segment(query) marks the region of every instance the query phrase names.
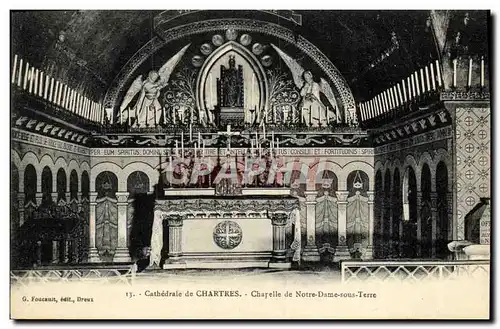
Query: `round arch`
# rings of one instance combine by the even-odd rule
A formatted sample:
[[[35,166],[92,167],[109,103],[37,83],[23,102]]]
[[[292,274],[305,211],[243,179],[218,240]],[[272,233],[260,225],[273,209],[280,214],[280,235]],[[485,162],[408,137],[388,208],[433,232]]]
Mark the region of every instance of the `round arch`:
[[[285,186],[291,186],[292,182],[291,180],[292,176],[292,172],[300,171],[300,175],[299,179],[301,184],[308,184],[308,181],[310,169],[308,165],[300,161],[294,160],[290,160],[292,161],[285,162],[279,170],[284,173],[283,181]]]
[[[15,166],[17,168],[18,176],[18,186],[16,187],[17,191],[22,191],[21,186],[23,181],[23,177],[21,173],[22,171],[22,163],[21,158],[16,150],[11,149],[11,167],[12,165]]]
[[[417,190],[420,190],[420,172],[419,167],[416,160],[415,159],[412,155],[408,155],[405,159],[402,169],[402,172],[406,172],[407,168],[410,167],[411,167],[415,175],[417,186]]]
[[[315,189],[318,182],[322,182],[323,178],[323,173],[326,171],[330,171],[334,173],[336,177],[337,184],[342,184],[341,182],[347,177],[344,177],[344,169],[340,165],[335,162],[331,161],[319,161],[310,168],[308,176],[308,185],[308,189]],[[313,180],[312,177],[309,177],[312,174],[316,175]],[[336,186],[339,188],[339,185]]]
[[[36,173],[36,177],[37,181],[35,182],[37,190],[40,190],[41,184],[41,173],[42,169],[40,166],[39,160],[37,156],[33,152],[29,151],[30,152],[25,153],[22,158],[20,170],[20,175],[19,175],[21,187],[20,192],[24,191],[24,184],[21,182],[24,182],[24,178],[26,167],[31,164],[34,168]]]
[[[432,157],[429,152],[423,152],[420,156],[418,161],[419,167],[422,171],[425,164],[427,164],[429,168],[431,176],[431,191],[435,191],[436,186],[433,177],[435,177],[436,167]]]

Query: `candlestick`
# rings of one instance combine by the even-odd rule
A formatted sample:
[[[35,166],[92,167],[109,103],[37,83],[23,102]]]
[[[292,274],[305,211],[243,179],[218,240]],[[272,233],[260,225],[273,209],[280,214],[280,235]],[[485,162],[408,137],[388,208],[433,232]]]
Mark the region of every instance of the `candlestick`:
[[[326,106],[326,124],[330,123],[329,122],[329,108],[330,107]]]
[[[205,155],[205,146],[206,142],[203,138],[202,147],[202,156],[204,159]]]
[[[432,86],[432,89],[435,90],[436,90],[435,80],[434,67],[433,63],[431,61],[430,66]]]
[[[399,83],[398,82],[397,87],[399,99],[398,101],[399,105],[402,105],[404,102],[402,96],[401,87]]]
[[[43,97],[44,83],[44,75],[43,71],[40,71],[39,86],[39,96],[42,97]]]
[[[418,72],[419,71],[415,72],[415,76],[414,76],[416,88],[417,94],[419,96],[421,94],[419,82],[418,76]]]
[[[470,58],[469,61],[468,79],[467,87],[471,87],[472,72],[472,68],[473,62],[472,58]]]
[[[18,87],[21,87],[22,80],[23,64],[23,60],[21,57],[19,64],[19,71],[17,83]]]
[[[192,125],[190,122],[189,127],[189,139],[191,143],[192,141]]]
[[[54,78],[51,78],[50,86],[49,99],[48,99],[51,103],[53,99],[53,94],[54,82]]]
[[[271,149],[275,148],[274,147],[274,131],[272,131],[272,135],[271,138],[272,136],[271,141]]]
[[[178,148],[178,142],[176,139],[175,144],[175,151],[177,157],[179,155]]]
[[[194,144],[194,157],[197,158],[198,150],[198,144],[196,141]]]
[[[263,128],[263,138],[265,141],[266,137],[266,127],[264,123]]]
[[[456,87],[457,85],[457,59],[454,59],[453,62],[453,87]]]
[[[39,75],[39,71],[37,68],[35,71],[35,75],[34,88],[33,92],[35,95],[39,95],[38,82]]]
[[[424,70],[422,67],[420,70],[420,74],[422,89],[422,93],[423,95],[426,91],[424,76]]]
[[[396,106],[395,101],[394,93],[393,92],[393,88],[390,88],[389,91],[389,97],[390,109],[392,109]]]
[[[437,74],[438,86],[441,87],[441,80],[440,65],[438,60],[436,60],[436,68]]]
[[[309,112],[309,125],[313,124],[312,123],[312,105],[310,105]]]
[[[173,162],[172,156],[170,156],[169,159],[169,172],[172,173],[173,171],[173,166],[172,162]]]
[[[484,77],[485,73],[484,68],[484,57],[481,57],[481,77],[480,79],[481,87],[484,87]]]

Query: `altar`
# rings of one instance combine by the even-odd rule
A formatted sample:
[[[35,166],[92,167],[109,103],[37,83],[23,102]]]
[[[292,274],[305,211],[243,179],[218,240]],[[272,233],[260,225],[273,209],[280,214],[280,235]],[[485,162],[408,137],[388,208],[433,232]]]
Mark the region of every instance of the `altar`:
[[[298,200],[284,193],[280,190],[246,189],[239,195],[215,195],[215,190],[203,189],[197,193],[196,188],[182,191],[166,191],[165,198],[156,201],[155,210],[155,222],[152,235],[152,249],[156,246],[157,250],[164,250],[161,254],[152,250],[151,265],[162,265],[163,269],[182,268],[230,268],[263,267],[286,269],[291,268],[291,259],[286,255],[291,246],[286,244],[285,233],[285,226],[294,220],[293,211],[299,208]],[[169,232],[159,233],[165,226],[165,221]],[[158,244],[168,240],[168,246]],[[166,254],[166,258],[159,256]]]

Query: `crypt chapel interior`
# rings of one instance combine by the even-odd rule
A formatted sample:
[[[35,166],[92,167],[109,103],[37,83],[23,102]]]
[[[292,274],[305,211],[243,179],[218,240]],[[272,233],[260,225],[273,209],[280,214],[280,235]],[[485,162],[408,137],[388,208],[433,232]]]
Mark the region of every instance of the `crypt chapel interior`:
[[[315,264],[335,264],[347,260],[444,260],[473,259],[475,250],[489,258],[489,240],[491,180],[490,167],[491,134],[489,52],[490,15],[489,11],[361,11],[230,10],[84,11],[11,11],[11,97],[10,208],[11,269],[144,263],[143,267],[159,269],[200,268],[266,268],[287,269]]]

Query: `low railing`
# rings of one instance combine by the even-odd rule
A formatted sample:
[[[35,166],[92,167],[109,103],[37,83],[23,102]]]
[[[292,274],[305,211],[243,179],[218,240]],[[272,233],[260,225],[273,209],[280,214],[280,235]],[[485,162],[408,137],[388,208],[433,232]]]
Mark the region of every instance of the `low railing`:
[[[42,269],[10,270],[10,279],[11,285],[17,285],[28,286],[34,284],[57,283],[90,283],[90,282],[110,284],[125,284],[132,285],[136,276],[136,263],[129,266],[118,268],[94,268],[76,267],[64,269]]]
[[[452,279],[489,277],[490,273],[490,260],[460,261],[401,261],[393,260],[391,261],[343,261],[341,264],[341,278],[342,282],[363,282],[374,281],[395,282],[408,281],[419,282],[431,280],[444,280]]]

